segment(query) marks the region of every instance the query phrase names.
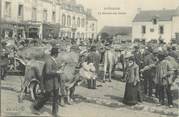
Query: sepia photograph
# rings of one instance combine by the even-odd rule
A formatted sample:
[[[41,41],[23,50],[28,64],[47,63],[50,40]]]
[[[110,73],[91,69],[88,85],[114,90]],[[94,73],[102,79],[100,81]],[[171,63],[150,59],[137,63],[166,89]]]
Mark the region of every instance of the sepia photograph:
[[[3,117],[98,117],[179,117],[179,0],[82,0],[0,0],[0,116]]]

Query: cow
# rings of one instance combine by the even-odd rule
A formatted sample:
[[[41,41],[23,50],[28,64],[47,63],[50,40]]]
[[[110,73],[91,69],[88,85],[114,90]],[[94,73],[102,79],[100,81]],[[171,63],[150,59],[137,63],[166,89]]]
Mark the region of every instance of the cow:
[[[116,50],[112,48],[108,49],[110,48],[106,48],[104,56],[104,70],[103,83],[105,83],[106,79],[106,75],[108,71],[109,77],[109,82],[111,82],[111,79],[112,73],[117,63],[118,63],[121,58],[120,58],[122,54],[121,55],[121,51],[114,51]]]

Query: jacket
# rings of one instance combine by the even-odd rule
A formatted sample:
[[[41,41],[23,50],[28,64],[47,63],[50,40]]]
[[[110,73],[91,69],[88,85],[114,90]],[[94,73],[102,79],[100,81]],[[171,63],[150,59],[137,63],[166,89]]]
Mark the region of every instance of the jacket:
[[[54,89],[58,89],[59,87],[59,79],[60,75],[57,73],[58,69],[57,64],[55,60],[55,59],[50,56],[48,56],[45,61],[45,63],[43,71],[42,84],[42,88],[43,88],[47,91],[52,91]]]
[[[173,68],[170,62],[166,59],[164,59],[164,60],[159,62],[158,64],[157,62],[156,68],[156,72],[154,81],[156,84],[163,85],[172,84],[173,82],[173,71],[174,73]]]
[[[127,69],[127,73],[126,77],[127,83],[132,83],[136,84],[140,81],[139,76],[139,67],[135,62],[133,65],[128,67]]]

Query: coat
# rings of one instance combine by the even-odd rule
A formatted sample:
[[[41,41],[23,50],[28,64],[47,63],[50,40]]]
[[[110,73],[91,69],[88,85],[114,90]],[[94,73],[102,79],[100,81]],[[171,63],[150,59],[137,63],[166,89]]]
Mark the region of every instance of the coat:
[[[43,88],[47,91],[52,91],[54,89],[58,89],[59,87],[59,76],[61,75],[57,74],[58,69],[57,64],[55,60],[55,59],[50,56],[46,58],[44,67],[43,71],[42,84],[42,88]]]
[[[147,65],[148,67],[150,68],[146,70],[145,69],[144,74],[149,74],[153,76],[155,75],[155,71],[154,67],[150,67],[148,66],[152,66],[150,65],[155,64],[155,58],[153,54],[151,53],[149,54],[144,57],[144,61],[143,65],[144,69]]]
[[[155,78],[154,80],[155,84],[163,85],[172,84],[173,82],[173,70],[174,70],[170,62],[166,59],[163,60],[158,63],[157,63],[156,67],[156,71]]]
[[[138,83],[139,81],[140,83],[139,74],[139,67],[135,62],[132,66],[128,66],[127,71],[126,79],[127,83],[133,83],[134,85]]]

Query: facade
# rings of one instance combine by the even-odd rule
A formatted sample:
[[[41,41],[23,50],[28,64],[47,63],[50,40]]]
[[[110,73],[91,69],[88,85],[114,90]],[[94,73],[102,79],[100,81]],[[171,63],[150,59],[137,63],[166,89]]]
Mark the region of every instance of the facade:
[[[11,37],[19,35],[22,37],[24,36],[29,37],[36,38],[34,37],[42,38],[46,37],[49,33],[42,33],[44,32],[44,29],[49,29],[45,31],[46,32],[50,32],[51,29],[52,31],[52,26],[50,25],[57,25],[60,19],[59,20],[59,15],[58,13],[60,9],[60,4],[58,0],[2,0],[1,2],[2,6],[1,15],[2,22],[4,34],[5,36],[7,32],[10,37]],[[46,36],[44,35],[45,34],[46,34]]]
[[[87,19],[86,26],[86,30],[87,34],[86,32],[86,37],[89,39],[93,39],[97,37],[97,19],[96,18],[92,16],[92,13],[90,9],[88,9],[87,12]]]
[[[75,38],[79,38],[83,39],[85,38],[86,30],[86,12],[83,6],[79,4],[77,4],[75,0],[70,0],[72,1],[63,1],[62,4],[61,13],[60,13],[62,18],[60,22],[62,27],[61,28],[61,37]]]
[[[141,11],[136,15],[133,21],[132,30],[132,40],[134,41],[145,40],[146,42],[153,41],[163,40],[164,42],[169,43],[173,40],[177,40],[177,36],[179,35],[179,8],[170,10],[165,9],[159,10]]]
[[[10,37],[18,36],[22,37],[35,38],[42,38],[57,37],[55,38],[61,37],[80,38],[84,39],[86,38],[87,30],[87,13],[82,5],[78,4],[77,4],[75,0],[22,0],[1,0],[1,17],[2,21],[1,23],[3,35],[5,37],[9,36]],[[97,24],[95,24],[96,28]],[[95,33],[97,33],[96,31],[95,29]]]

